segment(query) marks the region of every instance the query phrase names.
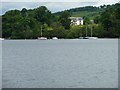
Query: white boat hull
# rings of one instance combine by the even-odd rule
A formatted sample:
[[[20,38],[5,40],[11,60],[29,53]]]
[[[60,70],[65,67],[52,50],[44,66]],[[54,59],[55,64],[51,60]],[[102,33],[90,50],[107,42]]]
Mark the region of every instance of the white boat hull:
[[[54,40],[55,40],[59,39],[56,37],[51,38]]]
[[[47,38],[45,37],[38,37],[38,40],[47,40]]]
[[[0,40],[4,40],[4,38],[0,38]]]
[[[89,39],[98,39],[98,37],[89,37]]]
[[[79,39],[98,39],[98,37],[79,37]]]

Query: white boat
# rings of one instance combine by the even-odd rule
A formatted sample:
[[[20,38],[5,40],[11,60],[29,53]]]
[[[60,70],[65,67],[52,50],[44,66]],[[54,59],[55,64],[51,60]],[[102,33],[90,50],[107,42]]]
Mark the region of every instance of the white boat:
[[[89,39],[88,35],[87,34],[88,30],[87,32],[87,25],[86,28],[86,36],[82,38],[85,39]]]
[[[38,37],[38,40],[47,40],[47,38],[45,37]]]
[[[98,39],[98,37],[89,37],[89,39]]]
[[[79,38],[82,39],[98,39],[98,37],[82,37],[84,38]]]
[[[91,25],[91,37],[88,38],[91,39],[98,39],[98,37],[93,37],[93,30]]]
[[[98,37],[93,37],[93,33],[92,26],[91,27],[91,37],[88,37],[87,34],[87,25],[86,28],[86,36],[84,37],[79,37],[79,39],[98,39]]]
[[[83,37],[83,39],[89,39],[89,37]]]
[[[59,39],[56,37],[51,38],[54,40]]]
[[[83,37],[79,37],[79,39],[83,39]]]
[[[4,40],[4,38],[0,38],[0,40]]]

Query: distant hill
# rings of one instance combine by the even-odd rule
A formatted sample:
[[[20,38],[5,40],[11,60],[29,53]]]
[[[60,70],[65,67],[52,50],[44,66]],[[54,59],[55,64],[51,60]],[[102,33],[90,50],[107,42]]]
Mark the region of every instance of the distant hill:
[[[71,13],[71,16],[80,17],[86,18],[85,17],[92,19],[97,16],[101,14],[100,13],[104,11],[105,10],[104,6],[99,7],[87,6],[86,7],[82,7],[74,8],[67,10],[67,11]],[[59,16],[63,11],[59,12],[54,13],[54,14]]]
[[[88,35],[90,36],[91,25],[93,26],[93,32],[94,30],[93,36],[102,37],[112,37],[112,38],[116,37],[120,37],[120,3],[115,3],[117,4],[109,5],[103,5],[99,7],[92,6],[80,7],[70,9],[59,12],[53,13],[45,6],[41,6],[37,8],[32,9],[28,9],[24,8],[21,10],[11,10],[7,11],[3,16],[2,14],[2,37],[8,39],[36,39],[36,38],[41,36],[40,30],[41,32],[41,27],[42,27],[43,35],[49,38],[55,37],[62,38],[78,38],[82,35],[85,36],[86,27],[88,27]],[[71,26],[70,23],[72,22],[67,18],[71,16],[82,17],[83,17],[84,21],[84,25],[80,26]],[[90,20],[92,19],[94,20],[94,24],[91,24]]]

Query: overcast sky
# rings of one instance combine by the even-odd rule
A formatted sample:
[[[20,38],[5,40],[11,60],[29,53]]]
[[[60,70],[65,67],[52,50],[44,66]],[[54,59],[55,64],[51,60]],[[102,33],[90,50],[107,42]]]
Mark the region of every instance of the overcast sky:
[[[40,6],[46,6],[50,11],[55,12],[63,10],[77,7],[90,6],[99,6],[104,4],[108,5],[106,4],[114,4],[120,1],[118,0],[108,0],[110,1],[105,0],[101,0],[97,1],[97,0],[90,2],[90,0],[84,0],[84,3],[83,0],[75,0],[77,1],[73,0],[64,0],[64,2],[60,0],[54,1],[56,0],[54,0],[47,2],[49,0],[45,1],[47,0],[44,0],[44,3],[42,0],[38,1],[40,0],[36,0],[36,2],[33,0],[29,0],[29,2],[24,0],[17,0],[17,2],[13,0],[12,2],[8,0],[2,0],[2,2],[0,4],[2,4],[2,8],[1,6],[0,9],[1,10],[3,11],[0,11],[0,14],[4,14],[6,11],[11,10],[17,9],[20,10],[23,8],[31,9],[36,8]]]

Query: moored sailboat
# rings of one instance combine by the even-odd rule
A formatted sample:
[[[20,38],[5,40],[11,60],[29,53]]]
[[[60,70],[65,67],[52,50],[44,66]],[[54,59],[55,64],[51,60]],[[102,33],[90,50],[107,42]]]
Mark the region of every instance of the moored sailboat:
[[[42,25],[41,28],[41,37],[38,37],[38,40],[47,40],[47,37],[43,37],[42,32]]]

